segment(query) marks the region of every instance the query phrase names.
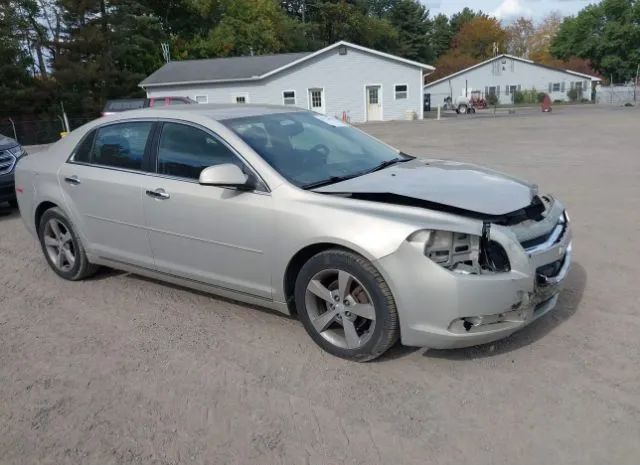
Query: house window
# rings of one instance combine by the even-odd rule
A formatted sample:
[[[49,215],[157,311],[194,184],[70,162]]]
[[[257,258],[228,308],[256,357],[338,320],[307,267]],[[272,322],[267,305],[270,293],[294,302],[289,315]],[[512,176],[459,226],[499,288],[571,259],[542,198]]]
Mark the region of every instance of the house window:
[[[561,86],[561,84],[559,83],[553,83],[551,86],[551,91],[554,92],[560,92]]]
[[[208,96],[206,95],[196,95],[195,97],[195,101],[199,104],[207,104],[208,102]]]
[[[295,91],[284,91],[283,94],[283,104],[286,105],[294,105],[296,104]]]
[[[398,84],[400,85],[395,85],[395,98],[396,100],[403,99],[407,99],[408,95],[408,86],[405,84]]]
[[[311,104],[312,109],[319,108],[323,107],[322,102],[322,90],[316,89],[310,90]]]
[[[248,93],[238,93],[232,95],[232,102],[238,104],[244,104],[249,103],[249,97]]]

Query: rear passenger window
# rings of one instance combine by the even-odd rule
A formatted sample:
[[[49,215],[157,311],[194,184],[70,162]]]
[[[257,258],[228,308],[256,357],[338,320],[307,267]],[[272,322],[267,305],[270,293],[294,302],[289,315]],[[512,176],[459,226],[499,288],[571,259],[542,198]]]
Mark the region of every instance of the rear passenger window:
[[[76,149],[74,154],[73,161],[83,163],[90,163],[91,150],[93,142],[95,135],[95,131],[91,131],[82,141]]]
[[[111,125],[98,129],[92,153],[92,163],[105,166],[135,170],[141,170],[142,167],[145,149],[153,123],[151,122],[128,122]]]
[[[223,143],[213,136],[202,130],[186,125],[174,123],[164,123],[159,143],[158,154],[158,173],[167,175],[197,180],[202,170],[210,166],[227,163],[232,163],[242,167],[241,162]]]

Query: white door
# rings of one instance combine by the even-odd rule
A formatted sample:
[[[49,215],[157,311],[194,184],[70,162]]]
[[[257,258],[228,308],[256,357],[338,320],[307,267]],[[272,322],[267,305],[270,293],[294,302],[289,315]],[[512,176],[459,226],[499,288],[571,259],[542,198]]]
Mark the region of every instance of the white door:
[[[316,112],[325,114],[324,90],[319,88],[314,89],[309,89],[309,93],[308,97],[309,101],[309,109]]]
[[[382,119],[382,107],[380,91],[380,86],[367,86],[366,90],[367,112],[367,121],[378,121]]]

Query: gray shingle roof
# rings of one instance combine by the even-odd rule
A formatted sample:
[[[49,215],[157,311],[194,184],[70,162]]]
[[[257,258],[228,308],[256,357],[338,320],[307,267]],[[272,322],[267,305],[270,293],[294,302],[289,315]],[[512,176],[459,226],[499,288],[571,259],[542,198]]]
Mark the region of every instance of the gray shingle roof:
[[[142,81],[141,86],[157,84],[201,82],[202,81],[213,82],[217,81],[250,79],[264,74],[284,66],[311,54],[310,52],[271,55],[249,56],[179,61],[169,62]]]

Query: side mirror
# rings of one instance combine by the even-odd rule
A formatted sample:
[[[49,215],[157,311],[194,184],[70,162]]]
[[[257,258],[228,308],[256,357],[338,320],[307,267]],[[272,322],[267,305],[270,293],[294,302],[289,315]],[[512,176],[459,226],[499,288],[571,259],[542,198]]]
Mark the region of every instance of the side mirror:
[[[199,182],[202,185],[222,187],[233,188],[244,190],[250,190],[254,188],[254,184],[250,182],[249,176],[242,171],[236,164],[227,163],[207,167],[200,173]]]

